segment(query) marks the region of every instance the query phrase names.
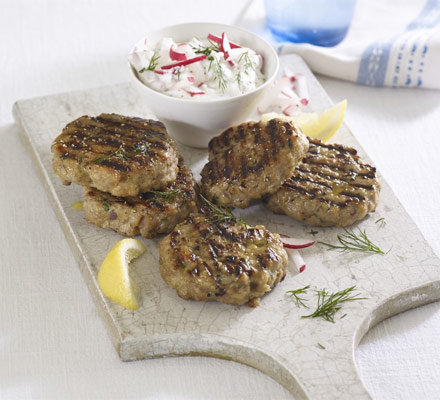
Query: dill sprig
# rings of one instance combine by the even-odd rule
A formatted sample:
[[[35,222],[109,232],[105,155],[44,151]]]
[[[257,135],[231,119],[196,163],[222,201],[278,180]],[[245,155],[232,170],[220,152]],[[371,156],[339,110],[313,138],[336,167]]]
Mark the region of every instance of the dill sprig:
[[[210,221],[214,223],[229,222],[237,222],[244,225],[248,224],[241,218],[236,216],[232,213],[231,209],[226,207],[217,205],[212,202],[206,198],[200,193],[200,196],[204,202],[210,209],[213,215],[213,219]]]
[[[318,297],[316,310],[312,313],[308,315],[303,316],[300,318],[316,318],[320,317],[327,321],[334,323],[334,315],[341,309],[343,304],[347,302],[366,299],[367,298],[357,297],[355,290],[356,286],[350,287],[335,293],[328,293],[325,289],[314,291],[317,293]]]
[[[305,294],[310,287],[310,285],[308,285],[304,287],[299,289],[287,291],[286,293],[290,294],[294,299],[295,302],[297,306],[298,307],[302,306],[306,308],[310,308],[303,302],[307,301],[307,300],[299,295],[304,294]]]
[[[145,193],[149,193],[153,195],[154,196],[150,200],[160,199],[166,201],[170,201],[176,198],[179,194],[183,193],[183,190],[179,188],[174,188],[176,189],[171,189],[167,191],[159,191],[151,190]]]
[[[158,54],[156,57],[156,52],[154,52],[150,60],[148,67],[145,67],[140,70],[139,69],[139,73],[142,73],[146,71],[154,71],[156,68],[158,64],[158,61],[160,57]]]
[[[93,161],[96,164],[101,164],[107,160],[112,157],[115,157],[119,159],[122,163],[123,165],[126,160],[130,160],[130,158],[121,145],[118,149],[113,152],[109,154],[103,155],[97,158]]]
[[[316,236],[317,233],[318,235],[318,231],[317,231],[313,229],[311,229],[311,230],[306,233],[308,233],[312,235],[312,236]]]
[[[343,252],[346,251],[360,251],[364,252],[377,253],[383,255],[386,253],[383,251],[368,238],[365,230],[363,231],[359,229],[357,235],[353,230],[349,230],[344,227],[345,234],[337,236],[340,245],[335,245],[319,241],[318,243],[322,244],[329,247],[329,250],[339,250]]]
[[[386,222],[384,217],[381,218],[375,221],[376,224],[379,224],[379,228],[382,228],[386,226]]]
[[[219,61],[216,57],[212,56],[209,56],[208,59],[210,62],[208,69],[208,71],[213,70],[214,74],[214,79],[218,81],[219,86],[219,90],[220,88],[224,93],[224,91],[226,87],[226,83],[225,79],[223,75],[223,70],[221,65]]]
[[[208,39],[208,41],[210,44],[210,46],[205,46],[204,48],[201,44],[198,46],[190,45],[193,50],[194,50],[195,54],[204,54],[208,56],[210,56],[212,52],[220,52],[220,45],[216,43],[215,43]]]
[[[237,72],[236,79],[238,85],[239,90],[240,89],[242,81],[241,75],[240,71],[238,74]]]
[[[249,68],[255,70],[255,67],[251,60],[249,56],[249,54],[246,50],[246,52],[242,53],[239,58],[238,61],[239,64],[243,63],[244,65],[246,75],[248,72]]]

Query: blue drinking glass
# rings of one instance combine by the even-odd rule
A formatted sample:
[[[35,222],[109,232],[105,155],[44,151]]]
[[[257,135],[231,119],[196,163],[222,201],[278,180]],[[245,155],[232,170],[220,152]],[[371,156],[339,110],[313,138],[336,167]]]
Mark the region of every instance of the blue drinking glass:
[[[334,46],[341,42],[346,35],[355,9],[356,0],[265,0],[266,18],[267,26],[274,36],[277,41],[287,41],[297,43],[308,43],[316,45],[329,47]]]

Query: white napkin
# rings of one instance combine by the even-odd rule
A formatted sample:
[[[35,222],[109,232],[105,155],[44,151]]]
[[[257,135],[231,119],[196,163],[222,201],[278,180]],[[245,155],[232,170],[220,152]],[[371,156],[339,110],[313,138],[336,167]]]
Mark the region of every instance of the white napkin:
[[[255,32],[272,42],[280,54],[290,53],[294,52],[302,56],[312,70],[318,73],[371,86],[440,88],[440,0],[358,0],[352,23],[345,39],[336,47],[321,47],[308,44],[277,43],[265,26],[265,16],[263,0],[254,0],[243,14],[237,24]]]

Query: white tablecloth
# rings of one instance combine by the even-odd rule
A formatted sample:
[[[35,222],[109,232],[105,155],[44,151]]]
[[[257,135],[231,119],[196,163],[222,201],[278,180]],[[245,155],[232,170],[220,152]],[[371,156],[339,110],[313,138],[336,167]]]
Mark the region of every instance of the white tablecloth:
[[[0,69],[2,73],[0,99],[0,399],[134,398],[171,399],[291,399],[290,394],[277,383],[258,371],[233,362],[204,358],[174,358],[123,363],[118,358],[52,210],[30,157],[19,137],[11,115],[12,104],[17,99],[128,81],[125,58],[130,46],[147,31],[163,25],[194,20],[233,23],[247,2],[228,0],[214,3],[202,0],[180,2],[169,0],[132,1],[2,0],[0,18]],[[438,203],[440,195],[439,133],[440,129],[440,91],[374,89],[326,78],[319,78],[333,100],[349,99],[346,120],[436,252],[440,255],[440,213]],[[440,399],[440,304],[435,303],[392,318],[380,324],[367,334],[356,353],[361,376],[375,399]]]

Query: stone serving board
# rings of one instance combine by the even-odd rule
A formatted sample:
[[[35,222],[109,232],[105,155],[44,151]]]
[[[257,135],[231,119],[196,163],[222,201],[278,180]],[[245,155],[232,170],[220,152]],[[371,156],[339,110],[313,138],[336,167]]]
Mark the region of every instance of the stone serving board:
[[[260,307],[233,306],[212,302],[183,301],[164,283],[159,274],[158,247],[161,237],[151,240],[138,238],[147,245],[148,251],[132,263],[133,277],[140,288],[141,306],[137,311],[127,310],[105,298],[100,291],[96,279],[99,266],[107,253],[122,237],[115,233],[86,223],[83,212],[72,209],[72,203],[82,200],[82,190],[78,185],[64,186],[52,172],[50,144],[68,122],[85,114],[93,116],[103,112],[143,117],[153,117],[129,83],[20,101],[14,105],[14,114],[37,167],[41,173],[43,183],[89,288],[121,359],[125,361],[167,356],[202,355],[234,360],[258,368],[282,384],[298,399],[370,399],[357,373],[354,356],[356,347],[365,333],[378,322],[395,314],[440,299],[440,262],[379,173],[379,178],[382,186],[380,203],[376,211],[354,227],[365,229],[372,240],[385,250],[392,249],[385,255],[329,251],[325,246],[316,245],[301,252],[308,266],[304,273],[298,275],[290,263],[286,279],[261,299]],[[368,299],[345,304],[332,323],[322,319],[300,318],[312,311],[317,297],[312,293],[308,294],[311,310],[297,308],[286,291],[306,286],[333,292],[355,285],[359,294]],[[272,231],[310,239],[310,228],[285,216],[275,215],[258,204],[238,212],[251,224],[264,224]],[[311,100],[310,110],[320,111],[332,105],[330,99],[300,57],[293,55],[281,56],[281,64],[307,76]],[[206,159],[206,151],[179,145],[179,149],[197,179]],[[356,147],[364,159],[369,160],[348,128],[344,124],[331,141]],[[334,243],[342,230],[337,228],[318,228],[317,240]],[[385,227],[375,222],[385,217]]]

